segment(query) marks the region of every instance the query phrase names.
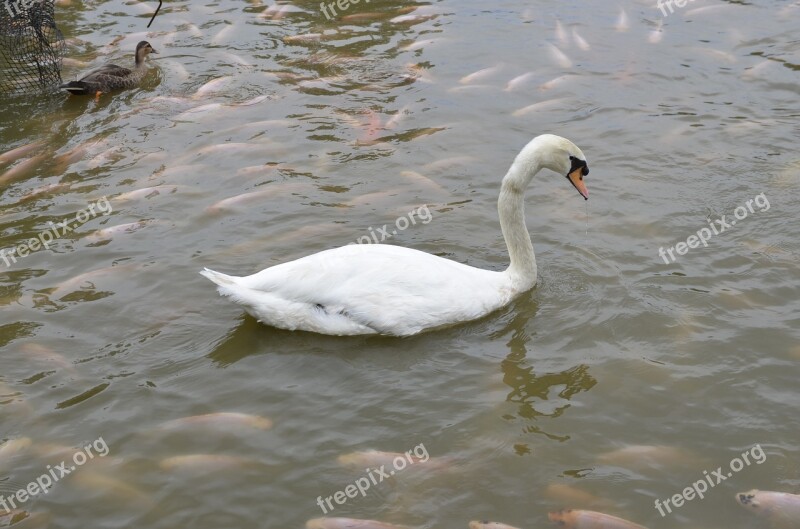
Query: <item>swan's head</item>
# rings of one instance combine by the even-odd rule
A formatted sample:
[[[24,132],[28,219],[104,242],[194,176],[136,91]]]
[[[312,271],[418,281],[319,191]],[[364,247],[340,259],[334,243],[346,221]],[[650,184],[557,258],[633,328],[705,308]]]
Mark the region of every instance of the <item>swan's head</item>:
[[[589,170],[585,155],[574,143],[565,138],[550,134],[546,134],[535,137],[523,150],[523,154],[530,158],[538,157],[541,166],[566,177],[584,198],[588,201],[588,190],[584,182],[584,176],[589,175]]]

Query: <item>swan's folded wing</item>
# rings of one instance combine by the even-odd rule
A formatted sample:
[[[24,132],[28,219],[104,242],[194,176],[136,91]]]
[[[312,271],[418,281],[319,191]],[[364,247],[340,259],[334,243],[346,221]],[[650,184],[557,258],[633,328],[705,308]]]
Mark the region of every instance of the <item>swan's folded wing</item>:
[[[278,295],[287,300],[312,304],[330,313],[344,315],[363,325],[385,334],[413,334],[429,327],[478,318],[506,304],[514,293],[505,291],[505,274],[475,268],[412,249],[388,245],[350,245],[314,254],[288,263],[275,266],[240,280],[239,284],[248,288]]]

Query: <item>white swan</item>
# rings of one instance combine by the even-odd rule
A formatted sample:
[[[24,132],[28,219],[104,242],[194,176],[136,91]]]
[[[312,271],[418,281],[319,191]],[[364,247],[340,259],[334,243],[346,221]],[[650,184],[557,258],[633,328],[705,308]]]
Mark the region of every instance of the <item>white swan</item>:
[[[402,336],[413,335],[425,330],[477,319],[506,305],[536,284],[537,269],[533,247],[525,222],[523,195],[533,176],[544,167],[566,177],[587,201],[588,192],[582,178],[589,173],[586,159],[580,149],[567,139],[546,133],[531,140],[517,156],[503,180],[498,203],[500,223],[510,256],[510,266],[503,272],[484,270],[409,248],[380,244],[353,244],[325,251],[271,267],[246,277],[230,276],[206,269],[200,273],[218,285],[219,294],[230,298],[262,323],[287,330],[302,330],[333,335],[357,335],[380,334]]]

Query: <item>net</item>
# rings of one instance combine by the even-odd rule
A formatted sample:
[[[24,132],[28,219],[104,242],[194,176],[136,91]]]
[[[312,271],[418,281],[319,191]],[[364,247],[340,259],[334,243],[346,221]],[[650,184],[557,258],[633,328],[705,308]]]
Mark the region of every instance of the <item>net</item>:
[[[0,90],[7,92],[24,92],[45,91],[55,88],[61,81],[60,71],[65,48],[64,39],[55,22],[55,0],[0,0]]]

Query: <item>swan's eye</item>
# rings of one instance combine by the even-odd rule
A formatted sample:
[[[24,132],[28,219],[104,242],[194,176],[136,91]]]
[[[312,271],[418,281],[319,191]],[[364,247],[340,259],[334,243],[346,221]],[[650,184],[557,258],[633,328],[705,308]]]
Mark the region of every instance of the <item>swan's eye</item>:
[[[589,171],[586,161],[571,155],[569,157],[571,164],[568,174],[572,173],[579,169],[580,169],[580,172],[583,176],[588,175]]]

